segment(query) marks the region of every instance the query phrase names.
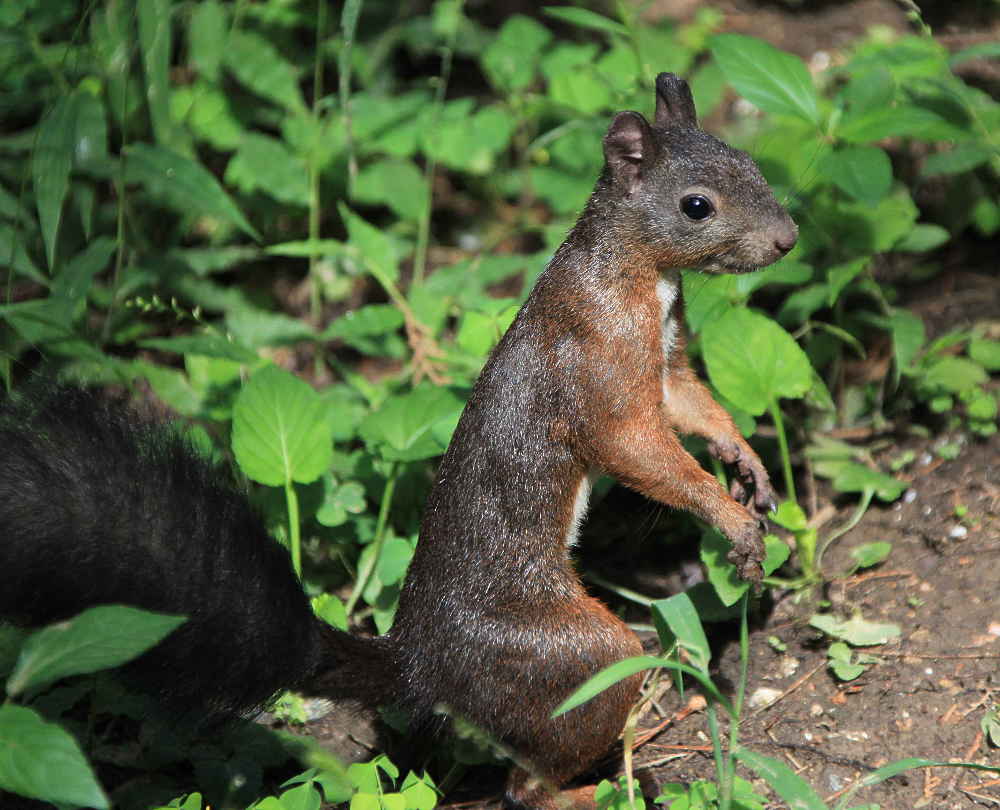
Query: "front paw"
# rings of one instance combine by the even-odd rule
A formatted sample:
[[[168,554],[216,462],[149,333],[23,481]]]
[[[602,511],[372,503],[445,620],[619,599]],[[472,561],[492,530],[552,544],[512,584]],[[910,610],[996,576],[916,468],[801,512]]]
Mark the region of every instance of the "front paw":
[[[746,507],[754,517],[761,519],[777,507],[777,496],[772,486],[767,472],[759,458],[748,444],[728,439],[709,442],[708,451],[716,458],[726,464],[735,466],[736,472],[731,484],[730,493],[733,498]]]
[[[738,575],[743,579],[758,585],[762,582],[763,574],[762,564],[765,558],[765,549],[762,530],[757,520],[742,525],[739,531],[729,537],[732,547],[726,558],[736,566]]]

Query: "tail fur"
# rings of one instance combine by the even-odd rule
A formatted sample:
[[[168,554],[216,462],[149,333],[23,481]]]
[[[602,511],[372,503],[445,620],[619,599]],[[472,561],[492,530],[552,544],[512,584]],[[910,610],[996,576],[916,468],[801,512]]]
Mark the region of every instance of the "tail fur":
[[[129,681],[158,697],[166,706],[188,710],[194,705],[214,713],[230,713],[262,704],[285,687],[374,706],[390,700],[394,678],[391,652],[385,640],[359,637],[335,630],[316,618],[291,567],[287,551],[274,541],[227,469],[197,453],[176,430],[139,420],[128,409],[114,406],[85,391],[67,387],[29,388],[29,392],[0,403],[0,616],[28,627],[65,619],[92,605],[115,603],[188,616],[188,621],[163,642],[124,669]]]

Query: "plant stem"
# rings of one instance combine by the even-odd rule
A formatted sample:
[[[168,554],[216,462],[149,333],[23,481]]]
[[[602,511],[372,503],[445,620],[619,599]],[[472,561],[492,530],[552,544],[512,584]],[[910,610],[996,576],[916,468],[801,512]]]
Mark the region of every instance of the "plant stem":
[[[308,273],[310,293],[310,308],[313,321],[318,324],[321,314],[321,303],[320,286],[316,271],[319,255],[316,246],[320,229],[320,190],[319,186],[320,172],[314,147],[308,161],[309,181],[308,237],[311,245],[308,258]],[[314,121],[318,121],[318,105],[323,93],[323,74],[322,45],[326,27],[326,2],[319,2],[317,6],[316,29],[316,51],[314,61],[312,114]]]
[[[286,480],[285,487],[286,502],[289,522],[289,544],[293,566],[296,576],[301,578],[301,544],[299,505],[293,482],[290,478]]]
[[[776,398],[769,402],[769,411],[775,426],[781,458],[787,496],[789,500],[797,503],[797,499],[788,445],[781,412]]]
[[[344,123],[345,143],[348,160],[348,197],[353,193],[358,172],[357,157],[355,153],[350,102],[351,59],[356,28],[363,0],[346,0],[341,15],[341,23],[343,42],[339,60],[339,94]]]
[[[827,548],[836,540],[855,527],[867,510],[873,498],[875,492],[872,487],[866,487],[862,493],[861,501],[849,520],[845,524],[825,538],[816,553],[816,568],[819,569],[822,557]]]
[[[398,464],[394,462],[391,467],[384,488],[377,520],[375,535],[372,546],[372,552],[368,557],[366,563],[360,571],[351,594],[345,606],[346,613],[349,618],[353,610],[371,578],[380,557],[385,540],[387,521],[399,469]]]
[[[721,787],[720,810],[729,810],[734,790],[735,771],[734,756],[739,744],[739,727],[744,699],[748,673],[749,644],[748,623],[748,612],[749,590],[746,590],[741,600],[740,641],[740,672],[733,715],[730,720],[730,738],[725,763],[726,767],[725,778]]]
[[[425,203],[418,222],[418,231],[413,268],[412,284],[416,286],[422,284],[425,274],[429,245],[433,195],[433,182],[437,161],[433,155],[428,154],[424,175],[427,192]],[[451,71],[455,41],[457,34],[458,22],[449,32],[445,43],[441,49],[441,68],[437,82],[428,131],[434,132],[442,109]],[[460,0],[455,11],[456,21],[461,18],[464,0]]]

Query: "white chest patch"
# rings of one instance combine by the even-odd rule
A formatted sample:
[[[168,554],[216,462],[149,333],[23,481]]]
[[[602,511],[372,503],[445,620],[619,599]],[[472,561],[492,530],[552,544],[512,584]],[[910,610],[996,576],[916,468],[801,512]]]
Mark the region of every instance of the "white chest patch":
[[[576,544],[579,532],[588,508],[591,489],[599,474],[598,470],[590,470],[582,478],[577,488],[570,521],[565,538],[565,545],[570,548]]]
[[[678,270],[669,270],[664,273],[658,281],[656,287],[656,293],[661,305],[661,345],[663,356],[663,363],[664,383],[663,388],[664,400],[669,394],[665,383],[668,370],[668,363],[670,354],[675,344],[678,330],[678,323],[674,310],[678,297],[680,288],[680,278]]]

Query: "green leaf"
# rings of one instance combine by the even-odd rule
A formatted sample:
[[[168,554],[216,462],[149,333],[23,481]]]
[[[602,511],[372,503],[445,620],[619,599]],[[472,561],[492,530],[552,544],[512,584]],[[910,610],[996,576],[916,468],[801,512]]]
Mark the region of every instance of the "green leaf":
[[[843,289],[860,273],[866,269],[870,262],[870,257],[864,256],[849,262],[827,269],[828,286],[827,291],[827,305],[831,307],[835,304]]]
[[[771,513],[770,518],[776,524],[784,528],[794,532],[806,529],[808,524],[807,517],[804,510],[794,501],[783,501],[778,507],[775,512]]]
[[[582,28],[600,31],[610,34],[625,36],[629,35],[628,29],[622,24],[607,17],[588,10],[584,8],[569,6],[544,6],[543,11],[546,15]]]
[[[151,195],[160,199],[181,214],[199,213],[232,223],[259,242],[261,237],[229,197],[212,174],[199,164],[164,147],[141,143],[136,143],[124,148],[126,182],[142,184]]]
[[[730,84],[744,97],[761,109],[775,114],[792,115],[818,125],[820,119],[815,88],[808,70],[799,57],[779,50],[761,40],[737,34],[719,34],[711,39],[710,49]]]
[[[908,770],[931,767],[947,767],[966,768],[996,773],[1000,773],[1000,766],[983,765],[978,763],[968,762],[947,762],[915,758],[908,758],[888,764],[868,774],[856,782],[843,796],[833,810],[843,810],[847,807],[847,803],[858,790],[878,784]]]
[[[927,157],[920,172],[922,177],[957,174],[969,171],[988,162],[994,154],[994,150],[977,141],[956,144],[951,150],[933,154]]]
[[[55,261],[56,243],[60,226],[64,201],[69,187],[79,95],[75,93],[61,97],[53,108],[42,120],[39,126],[36,145],[32,154],[31,163],[35,196],[49,269],[54,269]]]
[[[890,316],[890,332],[892,337],[894,353],[898,370],[906,373],[914,368],[915,360],[925,340],[925,331],[922,319],[917,315],[905,309],[894,309]]]
[[[800,398],[810,389],[812,382],[811,367],[805,354],[790,335],[775,322],[765,316],[743,309],[734,309],[704,327],[702,350],[712,383],[724,396],[753,415],[760,415],[780,397]]]
[[[158,338],[139,341],[138,346],[183,355],[193,354],[230,360],[238,363],[252,365],[259,359],[255,352],[242,344],[217,334],[206,333],[197,335],[186,335],[167,338]]]
[[[254,374],[238,396],[234,407],[232,443],[234,454],[242,470],[252,479],[270,486],[282,486],[289,482],[309,483],[315,480],[329,468],[332,458],[332,431],[322,399],[306,382],[275,366],[268,366]]]
[[[248,133],[243,136],[236,153],[227,165],[225,176],[226,182],[235,186],[245,193],[260,192],[284,203],[305,207],[310,204],[309,176],[305,163],[299,156],[292,153],[281,140],[258,133]]]
[[[172,150],[183,149],[184,142],[180,132],[175,127],[169,110],[169,71],[172,46],[172,12],[174,4],[169,0],[137,0],[136,8],[138,21],[139,43],[143,58],[147,102],[157,143]]]
[[[892,547],[891,543],[883,541],[876,541],[863,544],[852,549],[851,554],[858,568],[867,568],[872,567],[884,561],[890,554]]]
[[[414,552],[413,546],[403,538],[397,537],[391,537],[386,540],[379,556],[375,572],[376,575],[383,585],[391,585],[401,581],[404,577]]]
[[[577,689],[553,711],[552,717],[557,717],[585,703],[611,686],[640,672],[650,669],[664,668],[684,673],[695,679],[703,688],[708,696],[718,702],[728,714],[732,713],[731,704],[718,690],[709,678],[702,672],[689,666],[654,656],[645,655],[626,659],[610,665],[593,676]]]
[[[700,552],[700,557],[707,570],[708,579],[722,604],[728,607],[736,604],[751,585],[739,577],[736,568],[726,557],[731,549],[731,544],[717,529],[707,529],[702,533]],[[765,558],[762,565],[765,576],[769,576],[786,562],[791,553],[789,547],[773,534],[764,536]]]
[[[911,231],[894,245],[893,249],[897,251],[920,253],[929,251],[947,242],[951,238],[948,230],[938,225],[922,223],[917,223]]]
[[[889,192],[892,182],[892,168],[890,160],[884,150],[873,146],[856,146],[842,149],[828,154],[819,163],[819,170],[826,179],[855,199],[864,202],[876,203]]]
[[[687,593],[680,593],[668,598],[654,601],[650,605],[657,628],[664,627],[669,628],[674,640],[687,652],[694,667],[707,675],[711,652],[700,618],[696,609]]]
[[[974,336],[970,341],[968,347],[968,354],[970,358],[988,371],[995,372],[1000,371],[1000,341]]]
[[[7,681],[7,694],[18,695],[28,690],[34,690],[67,676],[90,673],[118,666],[134,658],[154,646],[185,621],[185,617],[153,613],[122,605],[109,605],[89,608],[70,620],[51,625],[30,635],[24,643],[17,665]]]
[[[58,725],[44,721],[37,713],[28,708],[11,704],[0,705],[0,789],[23,796],[54,803],[107,810],[110,804],[94,775],[76,740]]]
[[[227,68],[239,82],[258,95],[294,113],[304,112],[306,108],[298,83],[298,70],[279,53],[269,40],[255,33],[244,30],[236,30],[231,32],[225,43],[224,61]]]
[[[873,490],[882,501],[892,501],[900,496],[907,486],[906,482],[901,481],[883,473],[853,461],[847,461],[840,464],[832,482],[835,489],[841,492],[863,492],[867,490]]]
[[[836,133],[841,138],[850,143],[864,144],[882,140],[889,137],[902,136],[920,137],[939,125],[943,120],[940,116],[925,108],[902,104],[880,107],[854,115],[849,111],[844,117]]]
[[[767,784],[787,805],[790,810],[828,810],[826,805],[803,778],[781,761],[749,750],[741,746],[735,749],[733,753],[736,759],[764,780]]]
[[[456,413],[461,411],[464,405],[461,399],[448,389],[431,386],[422,386],[408,393],[391,397],[362,423],[359,433],[366,444],[385,459],[401,461],[414,461],[441,455],[447,446],[437,438],[433,430],[437,423],[447,420],[453,420]]]
[[[333,485],[327,490],[322,504],[316,514],[316,520],[324,526],[333,527],[341,525],[346,522],[350,514],[362,514],[367,508],[363,486],[355,481],[349,481],[339,485]]]
[[[317,338],[315,334],[307,323],[279,312],[272,312],[244,306],[235,309],[226,316],[226,326],[236,342],[253,350],[263,347],[287,345]]]
[[[837,678],[842,681],[850,681],[861,675],[865,670],[867,666],[852,661],[853,655],[849,646],[843,642],[833,642],[828,650],[828,663]]]
[[[920,380],[922,387],[935,392],[960,393],[974,388],[988,381],[988,375],[981,365],[965,358],[946,355],[931,360]]]
[[[422,216],[429,201],[429,188],[422,172],[410,160],[396,159],[385,159],[369,165],[361,171],[355,184],[353,198],[366,203],[387,205],[403,219],[415,221]]]
[[[188,33],[189,52],[192,65],[200,75],[214,85],[218,82],[219,71],[225,52],[228,32],[226,14],[222,5],[216,0],[204,0],[195,6],[190,18]]]
[[[481,63],[485,73],[492,83],[505,93],[524,89],[533,79],[541,52],[552,38],[551,32],[527,16],[516,14],[507,19],[494,40],[483,53]]]
[[[359,253],[367,269],[381,282],[385,281],[394,282],[398,279],[398,264],[400,257],[395,243],[380,229],[372,225],[349,209],[342,201],[337,207],[348,231],[350,246]]]
[[[865,620],[859,615],[855,615],[846,620],[838,618],[830,614],[816,614],[810,618],[809,624],[834,638],[845,641],[853,646],[867,646],[883,644],[899,636],[901,631],[898,625],[890,623],[881,623]]]

